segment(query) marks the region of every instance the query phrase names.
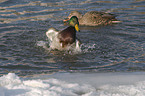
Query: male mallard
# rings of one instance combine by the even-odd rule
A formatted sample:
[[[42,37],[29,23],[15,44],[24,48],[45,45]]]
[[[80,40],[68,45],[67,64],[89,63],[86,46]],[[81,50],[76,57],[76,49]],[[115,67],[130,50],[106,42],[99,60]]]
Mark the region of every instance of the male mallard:
[[[49,29],[46,33],[47,36],[51,42],[56,42],[54,43],[53,44],[53,48],[58,49],[66,48],[68,46],[74,43],[76,43],[76,31],[79,31],[78,24],[79,26],[78,18],[76,16],[72,16],[69,21],[69,27],[68,27],[65,29],[61,31],[57,31],[56,29],[52,28]],[[79,42],[78,39],[77,41]]]
[[[72,16],[76,16],[78,18],[80,26],[81,25],[91,26],[106,25],[116,23],[118,23],[122,21],[118,21],[113,14],[103,12],[93,11],[88,12],[83,15],[79,12],[77,11],[72,11],[68,17],[69,18],[63,21],[68,21]]]

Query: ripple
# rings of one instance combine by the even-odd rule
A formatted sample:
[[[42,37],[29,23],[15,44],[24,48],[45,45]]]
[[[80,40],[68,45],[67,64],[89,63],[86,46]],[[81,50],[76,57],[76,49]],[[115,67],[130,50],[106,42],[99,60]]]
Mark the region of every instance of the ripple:
[[[25,0],[22,1],[18,0],[13,1],[7,0],[0,0],[0,46],[1,50],[0,55],[0,73],[9,72],[15,72],[21,74],[27,74],[63,71],[76,72],[82,72],[86,71],[88,72],[93,71],[97,72],[118,71],[144,71],[144,66],[145,54],[144,50],[145,46],[144,24],[143,10],[145,6],[143,5],[145,0],[126,1],[114,0],[110,1],[104,0],[84,0],[76,1],[68,0],[57,1],[50,0],[52,1],[41,0],[37,1]],[[98,11],[111,12],[118,15],[117,18],[123,22],[119,24],[105,26],[91,27],[84,26],[80,27],[81,31],[80,33],[77,33],[77,35],[80,39],[82,43],[81,48],[82,52],[75,54],[67,51],[67,52],[55,50],[49,50],[49,44],[45,35],[45,32],[51,27],[57,28],[61,30],[68,26],[64,26],[62,20],[67,17],[71,10],[77,10],[83,13],[94,10]]]
[[[2,3],[7,1],[9,0],[1,0],[0,3]]]

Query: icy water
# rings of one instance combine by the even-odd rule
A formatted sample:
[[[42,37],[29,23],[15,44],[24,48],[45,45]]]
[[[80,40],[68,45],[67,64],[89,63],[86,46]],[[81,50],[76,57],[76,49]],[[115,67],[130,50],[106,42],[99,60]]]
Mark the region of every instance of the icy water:
[[[94,72],[111,72],[144,71],[145,65],[145,33],[144,29],[145,23],[145,9],[144,0],[124,0],[126,1],[118,0],[82,0],[78,1],[66,0],[29,0],[2,0],[0,3],[0,74],[4,74],[9,72],[13,72],[18,74],[23,75],[54,72]],[[81,52],[75,53],[67,52],[63,52],[55,50],[51,52],[46,49],[50,47],[45,45],[48,41],[45,33],[50,27],[54,27],[61,30],[67,27],[63,25],[63,19],[67,17],[69,13],[74,10],[77,10],[83,13],[93,10],[114,13],[117,17],[117,19],[122,21],[122,23],[113,25],[93,27],[80,26],[81,31],[77,33],[77,37],[82,41]]]
[[[145,43],[145,0],[0,0],[0,77],[0,96],[117,96],[144,96],[145,94],[143,90],[145,90]],[[74,10],[79,11],[83,13],[90,11],[100,11],[112,13],[116,15],[118,20],[122,21],[123,23],[104,26],[92,27],[80,26],[81,31],[77,33],[77,37],[81,40],[82,43],[80,52],[61,51],[55,50],[49,50],[49,45],[48,40],[45,34],[49,27],[54,27],[60,30],[68,27],[64,25],[62,20],[68,16],[70,12]],[[51,76],[47,75],[52,73],[56,73]]]

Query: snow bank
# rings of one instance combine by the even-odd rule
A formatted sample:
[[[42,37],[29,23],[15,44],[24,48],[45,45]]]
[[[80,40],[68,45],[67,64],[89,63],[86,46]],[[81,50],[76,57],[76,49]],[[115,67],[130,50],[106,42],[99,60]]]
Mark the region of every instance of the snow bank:
[[[7,75],[4,75],[0,77],[0,96],[145,96],[145,73],[88,73],[90,74],[82,73],[59,73],[51,75],[41,75],[38,77],[32,78],[28,78],[26,79],[18,77],[16,74],[12,73],[8,73]]]

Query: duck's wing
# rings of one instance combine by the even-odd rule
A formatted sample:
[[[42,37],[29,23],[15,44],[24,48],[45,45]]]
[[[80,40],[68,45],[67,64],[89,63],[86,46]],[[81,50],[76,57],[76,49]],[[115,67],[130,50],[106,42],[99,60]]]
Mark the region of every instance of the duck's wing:
[[[114,14],[108,13],[104,13],[103,15],[102,13],[102,18],[111,19],[115,19],[116,16]]]
[[[123,22],[118,20],[117,21],[116,16],[118,16],[110,13],[104,13],[103,15],[102,13],[102,18],[104,18],[110,20],[111,20],[112,23],[119,23]]]
[[[58,37],[58,38],[60,42],[61,44],[62,42],[62,47],[64,47],[68,45],[69,44],[73,44],[71,43],[75,42],[76,38],[76,33],[75,28],[70,26],[71,27],[68,27],[65,29],[59,32]]]
[[[103,24],[109,21],[110,22],[114,23],[118,23],[122,22],[116,19],[116,15],[110,13],[95,11],[92,11],[88,12],[85,14],[83,19],[85,19],[83,20],[89,23],[93,23],[91,24],[95,23],[93,24],[98,24],[102,22],[102,24]]]
[[[58,30],[52,27],[51,29],[50,27],[46,33],[46,37],[47,36],[49,40],[53,41],[53,38],[56,37],[59,32]]]

